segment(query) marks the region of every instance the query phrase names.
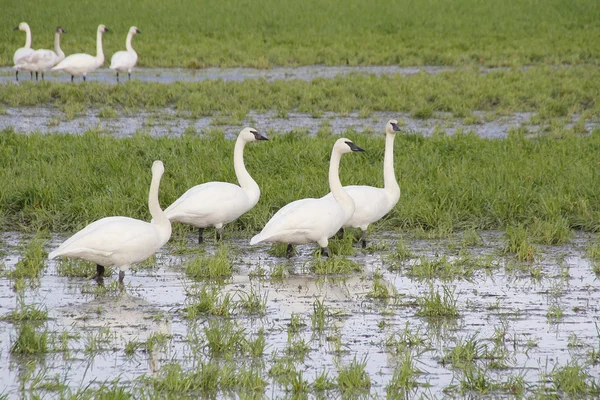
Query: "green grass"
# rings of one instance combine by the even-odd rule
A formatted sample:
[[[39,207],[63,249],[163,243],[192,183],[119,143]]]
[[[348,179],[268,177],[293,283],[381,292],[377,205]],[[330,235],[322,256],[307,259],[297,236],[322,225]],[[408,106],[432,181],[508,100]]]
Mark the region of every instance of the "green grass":
[[[24,323],[19,327],[16,340],[12,344],[9,351],[14,354],[41,354],[49,352],[49,334],[47,330],[42,331],[38,331],[34,326],[29,323]]]
[[[454,290],[452,290],[447,286],[442,286],[442,293],[431,286],[428,293],[426,293],[421,297],[417,298],[419,308],[416,315],[437,318],[443,317],[444,318],[455,318],[459,316],[457,304],[457,300],[454,296]]]
[[[340,256],[328,257],[322,257],[318,256],[309,262],[309,271],[315,274],[320,275],[352,274],[353,273],[361,272],[363,268],[360,264],[352,260]]]
[[[16,264],[14,269],[8,273],[11,279],[34,278],[39,278],[45,266],[47,256],[47,252],[43,249],[46,242],[39,234],[37,236],[30,240],[25,244],[23,244],[19,260]]]
[[[188,303],[184,309],[186,318],[195,319],[201,316],[211,315],[216,316],[229,317],[235,308],[235,304],[230,294],[228,293],[221,295],[218,288],[213,286],[209,288],[208,285],[204,285],[201,289],[197,291],[195,290],[190,293]]]
[[[0,316],[0,320],[4,320],[13,322],[32,321],[45,321],[49,319],[48,315],[48,311],[46,307],[41,304],[26,304],[22,298],[19,298],[17,308],[13,309],[8,315],[1,317]]]
[[[600,146],[600,130],[589,136],[570,135],[557,139],[547,137],[527,139],[513,134],[508,139],[488,140],[472,135],[459,135],[425,138],[413,135],[401,135],[396,138],[396,171],[403,193],[399,203],[384,220],[375,225],[380,229],[425,230],[504,229],[508,226],[526,226],[536,221],[558,221],[572,229],[600,231],[600,186],[588,184],[600,178],[597,157]],[[235,181],[232,161],[233,142],[220,136],[178,138],[138,136],[122,139],[90,133],[82,135],[21,135],[7,130],[0,133],[0,181],[5,182],[0,198],[0,230],[29,230],[74,231],[97,219],[112,215],[124,215],[148,220],[147,197],[152,160],[162,159],[167,169],[160,188],[161,206],[166,207],[190,187],[206,181]],[[245,165],[261,187],[261,198],[256,207],[233,223],[227,225],[227,229],[245,231],[249,235],[260,230],[277,209],[298,198],[321,196],[328,192],[327,175],[328,161],[333,138],[312,138],[292,134],[271,136],[271,141],[266,146],[248,146]],[[379,134],[375,136],[348,131],[346,135],[368,151],[364,154],[346,156],[341,162],[341,179],[344,184],[381,185],[383,138]],[[189,269],[200,278],[210,274],[203,262],[215,258],[197,259]],[[224,254],[218,257],[227,265]]]
[[[571,362],[564,366],[558,366],[552,371],[551,375],[554,386],[557,393],[568,396],[596,396],[600,395],[600,384],[596,381],[595,377],[589,374],[584,367],[576,362]]]
[[[344,366],[342,365],[338,366],[338,374],[337,383],[339,388],[342,393],[350,393],[358,391],[366,391],[370,389],[371,385],[371,380],[366,370],[366,364],[367,366],[366,358],[359,361],[355,357],[348,365]]]
[[[210,256],[197,257],[187,262],[185,266],[185,271],[187,276],[192,279],[197,280],[231,277],[233,270],[233,265],[232,258],[229,253],[230,249],[226,246],[220,246],[216,253]]]
[[[600,72],[597,67],[583,66],[560,68],[539,66],[521,70],[501,70],[483,74],[477,68],[467,68],[435,74],[424,73],[405,76],[397,74],[380,76],[361,74],[353,74],[327,79],[275,81],[270,82],[263,79],[240,81],[207,80],[200,82],[183,82],[167,84],[136,81],[121,85],[89,82],[85,85],[69,85],[59,82],[48,82],[39,85],[26,81],[20,85],[6,84],[0,85],[0,106],[14,106],[51,105],[64,109],[67,118],[72,118],[91,107],[103,109],[124,110],[150,109],[160,111],[169,107],[192,117],[208,115],[224,118],[228,124],[238,124],[251,109],[259,112],[282,110],[307,113],[318,116],[325,112],[346,113],[361,110],[366,102],[372,111],[413,113],[424,106],[431,111],[426,117],[434,117],[441,112],[450,113],[457,118],[476,110],[489,112],[497,116],[521,112],[533,112],[538,123],[554,118],[572,117],[576,112],[581,114],[581,124],[585,119],[600,116],[600,104],[594,100],[600,88]],[[557,119],[549,128],[552,133],[563,124]],[[575,133],[581,133],[581,125],[570,129]],[[322,133],[319,138],[327,137]]]
[[[416,377],[422,373],[414,364],[415,362],[414,357],[410,352],[406,352],[404,357],[396,367],[390,382],[386,387],[386,391],[388,398],[396,398],[400,399],[405,398],[409,398],[408,394],[419,385]]]
[[[25,19],[33,29],[33,47],[51,48],[54,29],[61,24],[69,33],[63,36],[63,49],[68,54],[79,52],[94,52],[96,26],[104,22],[113,32],[105,35],[105,52],[108,59],[115,51],[123,49],[126,33],[133,21],[143,33],[134,38],[134,47],[139,54],[139,65],[196,68],[207,66],[250,66],[263,68],[275,65],[348,64],[456,65],[478,63],[488,65],[518,65],[544,62],[573,64],[598,62],[600,50],[597,39],[600,33],[596,23],[599,12],[597,3],[591,0],[579,0],[569,3],[558,0],[549,0],[542,3],[509,0],[499,3],[493,1],[461,0],[418,2],[409,1],[309,0],[302,2],[290,0],[259,0],[248,3],[232,0],[195,3],[190,0],[181,0],[165,3],[155,0],[147,0],[142,3],[126,4],[113,0],[103,3],[75,3],[59,0],[51,9],[41,0],[26,2],[9,1],[0,19],[0,25],[12,28]],[[24,44],[24,32],[12,32],[7,27],[0,36],[0,64],[11,64],[13,51]]]

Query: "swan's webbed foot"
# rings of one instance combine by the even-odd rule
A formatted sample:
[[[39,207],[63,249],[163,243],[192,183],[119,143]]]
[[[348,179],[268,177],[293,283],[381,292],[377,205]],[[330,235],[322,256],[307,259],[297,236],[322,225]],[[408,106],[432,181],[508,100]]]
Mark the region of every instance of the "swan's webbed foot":
[[[286,258],[290,259],[294,254],[294,249],[292,244],[288,244],[287,246],[286,253]]]
[[[324,247],[321,249],[321,253],[323,256],[330,257],[330,251],[328,247]]]
[[[123,284],[124,279],[125,275],[125,272],[121,270],[119,272],[119,277],[118,282],[121,284]]]
[[[340,240],[344,238],[344,229],[343,227],[339,229],[337,233],[337,239],[341,239]]]
[[[199,228],[198,244],[202,244],[203,242],[203,234],[204,228]]]

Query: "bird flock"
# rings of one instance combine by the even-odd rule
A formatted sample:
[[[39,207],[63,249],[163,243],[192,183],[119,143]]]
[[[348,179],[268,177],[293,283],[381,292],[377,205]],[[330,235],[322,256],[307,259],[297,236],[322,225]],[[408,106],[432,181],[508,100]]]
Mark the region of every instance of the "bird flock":
[[[125,271],[133,265],[147,259],[169,241],[171,234],[171,222],[179,222],[199,228],[199,243],[203,243],[203,229],[213,227],[217,230],[217,240],[221,240],[223,226],[235,220],[255,206],[260,199],[260,188],[246,169],[243,156],[246,143],[269,140],[254,128],[246,127],[239,133],[234,148],[234,169],[239,185],[226,182],[208,182],[192,187],[163,211],[159,205],[158,194],[160,181],[164,171],[163,162],[156,160],[152,166],[152,177],[148,199],[148,205],[152,218],[151,222],[120,216],[107,217],[93,222],[61,244],[58,248],[49,254],[49,258],[66,257],[81,259],[95,263],[97,267],[96,278],[101,282],[106,266],[119,268],[119,282],[123,282]],[[385,126],[384,188],[365,186],[342,186],[339,175],[341,155],[365,151],[347,138],[340,138],[335,141],[331,152],[328,180],[331,193],[322,197],[299,199],[284,206],[275,213],[260,232],[250,240],[251,246],[263,242],[278,242],[287,244],[287,257],[293,256],[293,245],[316,243],[320,246],[324,255],[329,256],[328,240],[337,233],[343,233],[343,227],[361,228],[362,232],[361,245],[366,247],[366,231],[369,225],[379,220],[394,208],[400,197],[400,188],[395,178],[393,164],[393,148],[395,133],[401,130],[396,120],[390,120]]]
[[[25,31],[26,35],[25,46],[16,50],[13,57],[16,81],[19,81],[19,71],[29,71],[32,79],[34,72],[37,80],[40,73],[43,81],[46,71],[63,71],[71,75],[71,83],[75,76],[81,76],[86,82],[86,76],[104,64],[104,55],[102,43],[103,34],[111,31],[104,25],[99,25],[97,29],[96,44],[96,56],[83,53],[72,54],[66,57],[60,46],[61,35],[67,32],[61,27],[56,27],[54,43],[54,50],[43,49],[33,50],[32,45],[32,34],[28,23],[22,22],[13,30]],[[115,70],[117,82],[119,82],[119,72],[127,72],[130,80],[132,70],[136,65],[138,57],[132,46],[132,39],[134,35],[141,33],[137,27],[133,26],[128,31],[126,42],[126,50],[116,52],[111,59],[110,69]]]

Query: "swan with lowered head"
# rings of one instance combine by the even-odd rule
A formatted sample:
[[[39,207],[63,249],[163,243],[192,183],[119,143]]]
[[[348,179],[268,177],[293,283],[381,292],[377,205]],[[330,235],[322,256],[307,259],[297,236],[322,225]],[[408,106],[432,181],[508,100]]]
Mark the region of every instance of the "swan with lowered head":
[[[223,225],[233,221],[254,207],[260,198],[260,188],[245,168],[243,156],[245,145],[249,142],[260,140],[268,140],[265,136],[257,132],[254,128],[246,127],[239,134],[235,144],[234,153],[234,169],[239,185],[225,182],[209,182],[192,187],[165,210],[166,216],[173,222],[180,222],[199,228],[199,243],[203,242],[203,229],[213,226],[217,229],[217,239],[220,240]]]
[[[22,68],[21,64],[23,59],[31,55],[35,51],[31,47],[32,38],[30,26],[25,22],[21,22],[18,26],[13,29],[14,31],[20,30],[26,32],[26,39],[25,46],[17,49],[14,54],[13,58],[14,66],[13,68],[16,69],[16,81],[18,81],[18,73]],[[31,72],[31,77],[33,80],[33,72]]]
[[[398,203],[400,196],[400,188],[395,177],[393,155],[393,150],[395,133],[401,130],[396,120],[390,120],[386,125],[385,131],[386,135],[384,162],[384,188],[379,188],[368,186],[345,186],[344,189],[354,201],[355,205],[355,210],[353,215],[343,226],[340,230],[340,236],[343,236],[343,228],[359,228],[362,230],[361,243],[362,248],[366,248],[366,235],[368,226],[384,217]],[[332,197],[331,193],[325,197]]]
[[[109,68],[116,71],[117,82],[119,82],[119,72],[128,72],[128,78],[130,81],[131,72],[137,62],[138,57],[131,44],[133,36],[142,32],[136,27],[132,26],[129,30],[126,40],[126,51],[119,51],[113,54],[111,59],[111,63]]]
[[[87,73],[95,71],[98,68],[104,63],[104,55],[102,45],[102,37],[103,33],[111,31],[106,26],[101,24],[97,29],[97,53],[95,57],[84,53],[80,53],[69,55],[51,69],[54,70],[63,70],[71,75],[71,82],[73,82],[75,75],[82,75],[85,82]]]
[[[40,72],[43,81],[45,72],[65,58],[65,54],[60,47],[60,39],[62,34],[67,32],[61,27],[57,27],[55,34],[54,45],[55,50],[40,49],[36,50],[29,56],[23,59],[23,69],[35,72],[36,80],[38,80],[38,73]]]
[[[288,244],[287,254],[289,258],[293,251],[292,245],[304,244],[316,242],[321,246],[325,255],[329,256],[328,239],[335,234],[352,215],[355,207],[352,198],[344,191],[339,178],[339,167],[341,156],[346,153],[365,151],[348,139],[340,138],[335,142],[331,155],[329,170],[329,185],[333,197],[309,198],[298,200],[288,204],[279,210],[268,222],[260,233],[251,239],[250,244],[253,245],[262,242],[282,242]]]
[[[163,162],[156,160],[152,166],[152,177],[148,199],[148,206],[153,219],[151,223],[132,218],[119,216],[102,218],[90,224],[60,245],[57,249],[49,254],[49,260],[61,256],[86,260],[97,264],[97,278],[102,279],[105,267],[119,267],[119,282],[123,282],[125,271],[133,264],[141,262],[150,257],[168,241],[171,235],[171,225],[169,220],[161,209],[158,198],[159,183],[164,172]]]

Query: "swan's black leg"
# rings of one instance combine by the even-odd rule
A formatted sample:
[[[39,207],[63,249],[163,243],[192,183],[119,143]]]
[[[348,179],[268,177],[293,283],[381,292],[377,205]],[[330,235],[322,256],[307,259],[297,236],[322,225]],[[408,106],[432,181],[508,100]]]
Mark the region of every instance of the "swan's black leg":
[[[117,70],[116,75],[117,83],[119,83],[119,73]]]
[[[286,252],[286,256],[288,259],[292,257],[294,255],[294,251],[293,246],[292,244],[288,244],[287,247]]]
[[[19,81],[18,76],[19,71],[17,70],[16,69],[16,74],[15,75],[17,83]]]
[[[84,74],[83,79],[83,81],[86,82],[86,77]]]
[[[344,229],[343,227],[339,229],[337,233],[337,239],[341,239],[340,240],[344,238]]]
[[[101,265],[97,264],[97,272],[93,279],[97,281],[97,283],[101,285],[104,283],[103,280],[105,271],[105,267]]]
[[[216,232],[216,237],[217,241],[221,241],[222,239],[222,227],[221,229],[217,229]]]
[[[363,249],[366,248],[367,244],[367,233],[366,231],[362,231],[361,240],[361,246]]]
[[[75,76],[71,75],[71,80],[72,84],[74,81],[74,77]]]
[[[32,82],[33,80],[33,71],[30,71],[30,75]]]
[[[35,72],[36,81],[38,81],[38,71]]]
[[[44,81],[44,72],[42,72],[41,75],[42,81]]]
[[[131,74],[132,73],[128,72],[128,80],[132,79],[131,78]]]
[[[203,242],[203,234],[204,228],[199,228],[198,244],[202,244]]]
[[[118,280],[120,284],[122,284],[125,276],[125,272],[121,270],[119,272],[119,280]]]
[[[321,252],[323,256],[330,257],[330,251],[328,247],[325,247],[321,249]]]

